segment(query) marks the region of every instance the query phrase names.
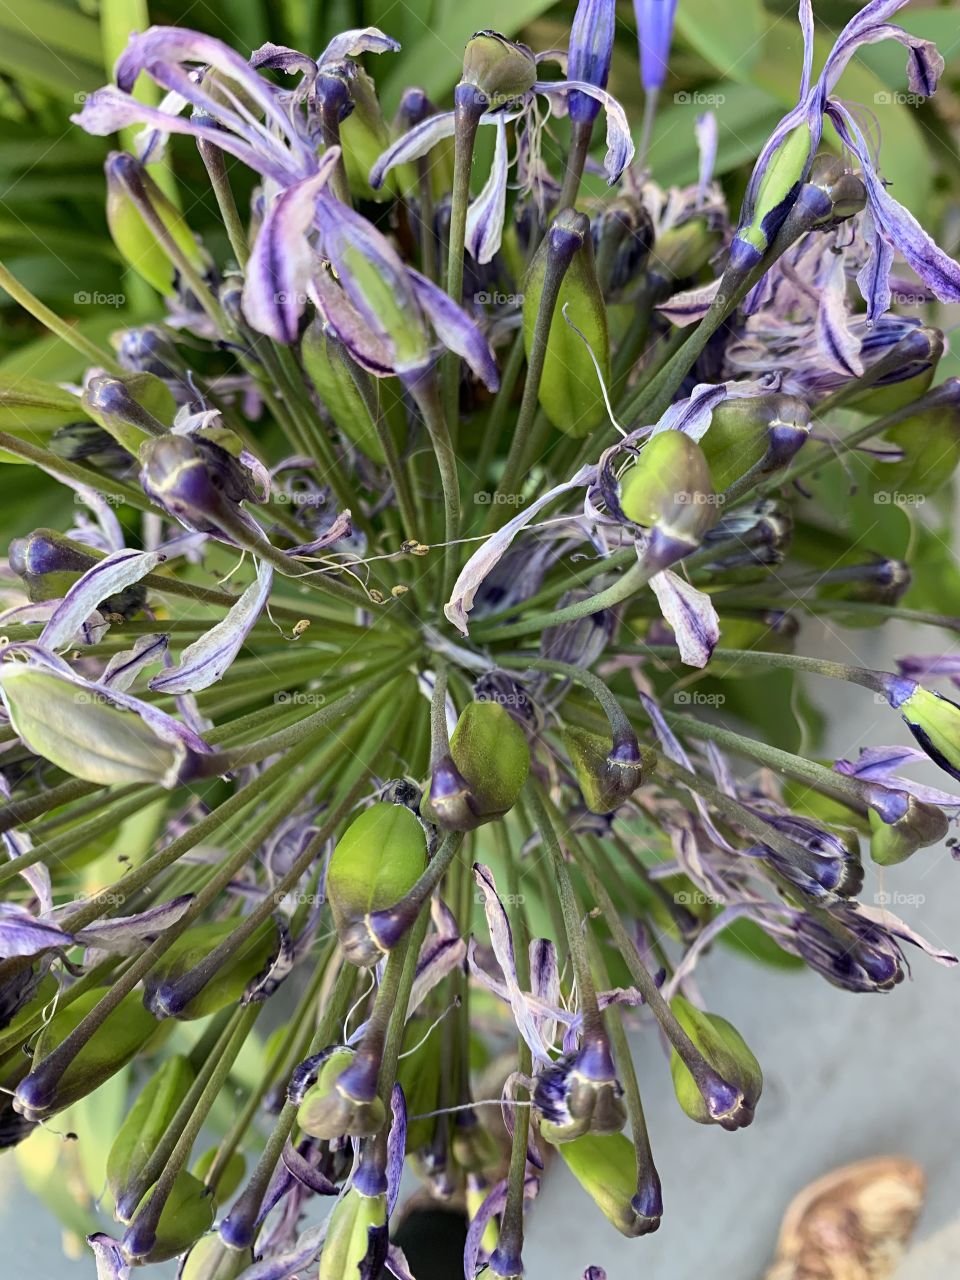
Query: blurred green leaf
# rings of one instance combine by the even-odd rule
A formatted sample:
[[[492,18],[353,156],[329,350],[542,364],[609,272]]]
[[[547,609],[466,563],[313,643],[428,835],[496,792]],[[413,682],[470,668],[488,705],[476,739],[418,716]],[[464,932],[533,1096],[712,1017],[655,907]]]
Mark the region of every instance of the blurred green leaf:
[[[724,76],[744,77],[758,60],[769,22],[760,0],[737,0],[734,21],[730,7],[714,0],[682,0],[676,12],[676,30],[707,62]]]

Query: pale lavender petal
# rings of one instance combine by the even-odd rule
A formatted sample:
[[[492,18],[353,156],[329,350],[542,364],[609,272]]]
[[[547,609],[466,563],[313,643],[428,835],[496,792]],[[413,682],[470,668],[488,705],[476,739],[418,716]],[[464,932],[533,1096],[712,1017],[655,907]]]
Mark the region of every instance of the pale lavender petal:
[[[492,948],[504,977],[515,1022],[520,1033],[538,1061],[550,1062],[549,1054],[518,982],[512,933],[506,912],[498,896],[492,870],[477,862],[474,866],[474,877],[483,897],[484,907]]]
[[[596,466],[586,464],[570,480],[554,487],[531,503],[483,543],[469,559],[457,578],[450,599],[444,607],[445,617],[464,635],[468,634],[468,615],[479,587],[500,561],[519,532],[532,522],[539,512],[558,496],[571,490],[590,486],[596,480]]]
[[[396,1245],[390,1244],[387,1251],[386,1268],[397,1280],[415,1280],[403,1251]]]
[[[699,168],[697,190],[697,201],[700,205],[706,197],[707,189],[712,178],[716,160],[718,145],[718,128],[716,116],[711,110],[696,117],[694,129],[699,155]]]
[[[82,575],[68,591],[38,639],[40,645],[55,652],[75,645],[77,635],[87,620],[96,610],[99,603],[138,582],[168,558],[164,552],[142,552],[125,549],[110,554]]]
[[[132,1268],[125,1258],[118,1242],[104,1233],[100,1232],[86,1236],[86,1242],[94,1252],[97,1271],[97,1280],[130,1280]]]
[[[40,921],[24,907],[11,903],[0,903],[0,958],[29,957],[51,948],[64,947],[72,943],[73,937],[52,923]]]
[[[849,62],[859,48],[866,44],[893,38],[908,48],[908,79],[912,91],[931,96],[936,90],[938,80],[945,63],[932,43],[910,35],[899,27],[886,25],[886,20],[905,6],[910,0],[873,0],[862,8],[845,26],[838,37],[824,67],[820,81],[825,95],[831,93]]]
[[[351,513],[348,509],[339,512],[327,530],[309,543],[301,544],[290,549],[288,555],[306,555],[322,550],[351,535],[353,530]]]
[[[687,398],[676,403],[667,410],[656,425],[651,435],[656,435],[668,430],[680,430],[696,441],[700,440],[710,425],[713,409],[730,395],[727,384],[698,384]]]
[[[429,153],[438,142],[453,135],[455,128],[454,112],[445,112],[428,117],[412,128],[381,154],[370,171],[369,180],[370,186],[376,190],[381,186],[387,173],[394,167],[420,158]]]
[[[803,63],[799,96],[799,100],[803,101],[807,96],[811,86],[814,49],[814,17],[812,5],[812,0],[800,0],[799,9],[799,19],[803,40]]]
[[[499,373],[495,357],[486,338],[477,325],[448,295],[430,280],[411,268],[408,272],[417,300],[423,309],[441,342],[451,351],[463,358],[477,378],[492,392],[497,390],[499,385]]]
[[[403,1090],[399,1083],[394,1083],[390,1098],[391,1122],[387,1142],[386,1165],[387,1193],[387,1214],[388,1218],[393,1214],[399,1195],[406,1148],[407,1120],[407,1108]]]
[[[601,104],[605,112],[607,149],[603,163],[608,182],[611,186],[618,181],[624,170],[634,159],[635,149],[628,121],[622,105],[605,90],[583,81],[571,80],[559,82],[537,82],[534,86],[534,92],[542,94],[548,98],[556,115],[566,115],[570,91],[576,91],[596,100]]]
[[[467,951],[466,942],[459,936],[432,934],[424,943],[417,961],[416,972],[408,1005],[408,1018],[412,1016],[429,993],[450,973],[463,964]]]
[[[856,278],[858,287],[867,304],[867,319],[873,323],[890,309],[892,298],[890,278],[895,256],[894,248],[880,233],[868,208],[862,217],[862,235],[869,247],[869,255]]]
[[[929,756],[918,747],[912,746],[891,745],[861,748],[857,760],[853,762],[843,759],[836,760],[834,768],[840,773],[870,781],[884,781],[901,768],[910,764],[929,761]]]
[[[251,53],[249,63],[254,69],[267,68],[293,74],[300,73],[307,76],[314,76],[317,70],[317,63],[307,55],[289,47],[267,42]]]
[[[506,126],[502,118],[497,120],[497,129],[493,161],[488,178],[480,194],[469,206],[466,224],[466,249],[479,264],[489,263],[500,248],[505,216],[508,169],[508,148]]]
[[[531,994],[548,1005],[559,1006],[561,1002],[561,991],[558,958],[555,944],[550,939],[536,938],[529,943],[529,955]],[[535,1011],[534,1018],[545,1043],[549,1045],[555,1042],[557,1031],[556,1020]]]
[[[193,894],[184,894],[158,906],[130,916],[104,918],[77,933],[76,940],[100,951],[124,955],[134,954],[146,942],[151,941],[183,917],[193,900]],[[70,903],[68,908],[72,911],[76,904]]]
[[[167,650],[169,636],[165,634],[139,636],[132,648],[113,655],[105,668],[101,677],[101,682],[108,687],[125,691],[131,687],[137,677],[145,668],[162,659]]]
[[[342,61],[345,57],[356,57],[366,52],[374,53],[395,52],[400,50],[401,44],[376,27],[371,26],[365,28],[348,30],[335,36],[317,60],[320,67],[327,63]]]
[[[253,328],[282,343],[289,344],[295,342],[306,299],[304,281],[309,272],[313,251],[306,236],[314,220],[316,198],[339,159],[339,148],[332,147],[323,156],[317,174],[282,191],[271,204],[261,225],[246,269],[242,297],[243,314]]]
[[[154,677],[150,682],[150,688],[158,692],[180,694],[200,691],[217,682],[233,662],[266,605],[273,582],[273,568],[264,561],[258,561],[255,581],[243,593],[221,621],[183,651],[177,666]]]
[[[883,908],[871,908],[859,903],[852,904],[856,914],[901,939],[910,942],[936,961],[948,967],[952,967],[958,965],[958,958],[950,952],[936,947],[916,932],[899,918]]]
[[[827,271],[821,286],[815,329],[818,350],[825,368],[831,369],[844,377],[859,377],[863,372],[863,364],[860,355],[860,340],[850,325],[850,316],[846,295],[846,278],[843,255],[836,253],[830,255]]]
[[[357,362],[366,370],[379,377],[391,376],[396,371],[392,351],[384,336],[374,331],[330,273],[322,267],[310,281],[310,293],[325,322]]]
[[[481,1204],[468,1229],[464,1251],[464,1280],[476,1280],[483,1234],[492,1218],[502,1212],[506,1204],[508,1182],[504,1180],[494,1186]],[[533,1176],[526,1176],[524,1183],[524,1199],[533,1199],[539,1190],[539,1179]]]
[[[675,293],[664,302],[656,305],[656,310],[677,327],[684,327],[698,322],[707,314],[719,291],[721,280],[718,278],[711,283]]]
[[[312,1165],[309,1161],[288,1138],[281,1154],[281,1160],[285,1170],[299,1183],[310,1190],[314,1194],[324,1196],[339,1196],[339,1187]],[[260,1214],[264,1214],[263,1206]]]

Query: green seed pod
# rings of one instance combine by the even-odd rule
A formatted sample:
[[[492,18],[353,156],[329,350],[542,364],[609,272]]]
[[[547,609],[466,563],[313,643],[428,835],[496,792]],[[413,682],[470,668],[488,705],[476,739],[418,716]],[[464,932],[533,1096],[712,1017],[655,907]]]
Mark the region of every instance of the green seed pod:
[[[762,1073],[758,1062],[735,1028],[723,1018],[700,1011],[683,997],[678,995],[671,1000],[671,1009],[708,1064],[723,1080],[740,1091],[740,1101],[722,1117],[712,1113],[690,1071],[674,1049],[671,1054],[671,1070],[675,1093],[682,1108],[692,1119],[703,1124],[719,1123],[728,1130],[746,1127],[752,1120],[755,1107],[762,1091]]]
[[[607,814],[616,809],[631,796],[656,767],[656,752],[640,747],[633,741],[614,746],[603,736],[573,725],[567,725],[563,731],[563,740],[587,807],[594,814]]]
[[[249,984],[269,967],[278,950],[279,941],[276,923],[269,919],[262,922],[227,961],[218,968],[210,981],[184,1005],[175,992],[177,981],[201,962],[234,931],[239,921],[235,918],[188,928],[170,947],[151,970],[144,981],[143,1004],[158,1017],[175,1017],[180,1020],[190,1020],[207,1016],[241,1000]]]
[[[107,1186],[118,1207],[126,1191],[139,1177],[194,1080],[194,1073],[187,1058],[177,1055],[167,1060],[142,1090],[115,1137],[107,1159]]]
[[[949,821],[941,809],[910,796],[903,816],[893,823],[885,823],[872,808],[868,814],[871,832],[870,849],[873,862],[885,866],[895,865],[904,861],[919,849],[939,843],[946,835],[949,829]]]
[[[529,361],[533,350],[542,296],[556,289],[555,275],[562,272],[551,321],[538,392],[539,403],[555,427],[574,438],[583,437],[608,418],[602,388],[593,360],[595,356],[605,385],[610,382],[610,348],[606,308],[597,278],[588,218],[569,208],[557,216],[536,252],[524,283],[523,317],[525,350]]]
[[[529,91],[537,79],[537,63],[529,46],[511,41],[493,30],[482,30],[474,35],[465,47],[461,84],[473,85],[487,98],[491,105],[501,105]]]
[[[430,784],[421,806],[423,815],[447,830],[469,830],[503,815],[515,805],[525,783],[530,765],[529,745],[521,727],[498,702],[476,701],[469,704],[461,714],[450,743],[450,757],[434,768]]]
[[[369,914],[393,906],[409,892],[427,866],[426,838],[423,827],[414,813],[403,805],[379,802],[362,812],[345,830],[336,845],[327,871],[326,890],[338,935],[352,963],[374,964],[380,956],[366,945],[369,936],[364,923]]]
[[[370,1136],[380,1131],[385,1121],[385,1108],[378,1095],[371,1100],[353,1098],[340,1082],[340,1078],[355,1060],[354,1050],[339,1047],[328,1054],[318,1074],[316,1081],[303,1095],[297,1115],[297,1123],[304,1132],[319,1139],[332,1140],[347,1136]]]
[[[633,1143],[623,1134],[597,1134],[591,1133],[562,1144],[558,1149],[568,1167],[605,1216],[620,1233],[628,1237],[636,1237],[649,1229],[646,1219],[637,1212],[632,1202],[637,1190],[637,1174],[636,1155]]]
[[[330,1217],[317,1280],[340,1280],[360,1274],[362,1266],[369,1256],[385,1251],[387,1246],[386,1227],[386,1196],[382,1194],[367,1196],[351,1187],[337,1202]],[[378,1275],[381,1267],[375,1266],[364,1274]]]
[[[821,153],[814,158],[806,183],[807,188],[815,188],[823,198],[823,215],[816,224],[819,229],[824,230],[837,225],[861,212],[866,205],[867,195],[865,186],[862,180],[847,170],[841,159],[829,153]]]
[[[178,1280],[236,1280],[253,1262],[253,1248],[242,1250],[233,1249],[223,1243],[217,1233],[202,1236],[188,1253],[178,1274]]]
[[[329,332],[321,319],[315,318],[304,333],[301,346],[304,365],[321,401],[339,431],[366,456],[382,467],[385,462],[383,448],[366,406],[345,362],[342,344]],[[377,379],[376,387],[381,404],[392,409],[402,403],[399,390],[386,379]],[[397,430],[397,413],[391,413],[388,422],[398,444],[402,438]]]
[[[804,401],[792,396],[776,394],[770,396],[731,398],[723,401],[713,411],[710,426],[700,442],[715,489],[721,492],[759,464],[764,475],[786,466],[810,435],[810,410]]]
[[[206,255],[198,244],[181,213],[160,189],[139,162],[123,152],[111,152],[106,161],[107,196],[106,213],[111,237],[125,263],[161,294],[170,294],[174,288],[175,271],[167,252],[143,217],[138,204],[149,203],[171,238],[192,266],[203,274],[209,265]]]
[[[207,1187],[189,1172],[181,1171],[175,1179],[169,1196],[163,1207],[157,1224],[155,1242],[149,1252],[137,1260],[142,1264],[161,1262],[178,1256],[209,1231],[213,1224],[216,1208],[215,1200]],[[145,1204],[153,1193],[150,1189],[140,1204]]]
[[[14,1101],[14,1108],[27,1118],[37,1120],[53,1114],[91,1093],[133,1059],[157,1030],[156,1020],[143,1008],[136,992],[126,995],[90,1037],[63,1072],[50,1081],[45,1078],[43,1062],[74,1030],[106,993],[103,987],[86,991],[70,1004],[57,1012],[43,1028],[37,1040],[35,1054],[38,1065],[26,1078]]]
[[[642,448],[637,459],[620,477],[620,506],[627,519],[652,531],[646,555],[649,560],[664,567],[695,549],[707,531],[716,523],[719,506],[705,455],[698,444],[681,431],[667,430],[653,435]]]
[[[15,661],[0,663],[0,693],[9,711],[13,727],[29,749],[75,777],[104,785],[150,782],[167,787],[177,786],[199,758],[181,741],[164,741],[137,713],[117,707],[65,677]]]
[[[891,702],[900,712],[905,722],[922,747],[931,758],[954,777],[960,779],[960,705],[919,685],[914,685],[912,690],[906,698],[896,697]]]
[[[215,1192],[218,1202],[229,1201],[241,1185],[246,1168],[246,1159],[241,1151],[234,1151],[229,1157],[225,1166],[217,1181]],[[205,1182],[207,1175],[213,1164],[217,1154],[218,1147],[211,1147],[196,1160],[191,1169],[191,1173],[201,1181]]]

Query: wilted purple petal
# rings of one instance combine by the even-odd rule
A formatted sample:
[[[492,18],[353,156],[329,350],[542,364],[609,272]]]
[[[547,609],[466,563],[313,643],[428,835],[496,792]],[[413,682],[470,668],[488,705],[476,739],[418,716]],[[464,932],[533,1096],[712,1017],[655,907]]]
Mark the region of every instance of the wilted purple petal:
[[[101,675],[101,682],[109,688],[124,690],[128,690],[137,677],[145,668],[162,659],[167,650],[169,636],[165,634],[139,636],[132,648],[113,655]]]
[[[76,643],[77,634],[99,603],[141,580],[167,559],[164,552],[142,552],[125,549],[112,553],[85,572],[67,592],[38,639],[38,643],[49,650],[55,651],[69,647]]]
[[[347,30],[334,37],[317,60],[319,65],[338,62],[347,57],[356,57],[366,52],[374,53],[395,52],[400,50],[401,44],[376,27],[371,26],[365,28]]]
[[[100,1232],[86,1236],[86,1242],[94,1252],[97,1271],[97,1280],[130,1280],[132,1268],[125,1258],[118,1242],[104,1233]]]
[[[386,1268],[397,1280],[415,1280],[403,1251],[396,1245],[390,1244],[387,1251]]]
[[[257,621],[268,600],[273,580],[273,569],[266,561],[258,561],[256,580],[246,589],[221,621],[183,651],[177,666],[154,677],[150,682],[150,688],[158,692],[179,694],[202,691],[221,679],[237,655]]]
[[[289,47],[278,45],[272,42],[267,42],[251,53],[249,60],[250,66],[255,69],[263,68],[277,70],[292,74],[300,73],[307,76],[316,75],[317,63],[307,55]]]
[[[310,282],[311,295],[326,323],[357,363],[376,377],[386,377],[395,374],[395,363],[390,345],[383,335],[374,331],[327,269],[320,269]]]
[[[503,557],[518,533],[529,524],[539,512],[560,494],[591,485],[596,480],[596,466],[586,464],[570,480],[554,487],[531,503],[482,544],[478,550],[470,557],[457,578],[450,599],[444,607],[445,617],[464,635],[468,634],[468,615],[479,587]]]
[[[309,272],[313,252],[306,236],[313,222],[316,197],[327,181],[339,158],[339,148],[331,147],[324,155],[316,174],[282,191],[269,207],[257,234],[256,241],[246,269],[242,297],[243,313],[252,327],[281,343],[289,344],[295,341],[306,300],[304,281]]]
[[[350,510],[343,510],[338,513],[326,531],[310,542],[293,547],[288,551],[288,555],[308,555],[324,549],[351,535],[353,530],[351,514]]]
[[[926,96],[933,96],[944,67],[944,61],[933,43],[911,35],[899,27],[887,24],[885,20],[904,7],[910,0],[870,0],[842,29],[828,58],[821,75],[821,84],[825,95],[832,92],[853,55],[863,45],[893,39],[908,48],[908,80],[911,91]]]
[[[903,921],[884,908],[870,908],[858,902],[850,905],[855,914],[883,930],[911,943],[939,963],[951,968],[959,963],[958,958],[949,951],[940,949],[934,946],[911,928]]]
[[[677,292],[664,302],[656,304],[656,310],[677,327],[684,327],[698,322],[707,314],[719,291],[721,280],[718,278],[711,283]]]
[[[714,171],[718,146],[718,128],[716,116],[711,110],[700,115],[696,119],[694,129],[699,158],[697,193],[697,204],[702,204],[706,197],[708,187]]]
[[[381,186],[387,173],[396,166],[418,159],[427,154],[440,141],[453,136],[455,129],[454,112],[445,112],[428,117],[412,128],[380,155],[369,173],[369,185],[375,190]]]
[[[858,377],[863,373],[863,364],[860,355],[860,340],[851,327],[846,295],[846,277],[842,253],[830,254],[825,280],[821,281],[820,296],[815,329],[818,350],[824,366],[847,378]]]
[[[561,991],[558,958],[555,944],[550,939],[536,938],[529,943],[529,955],[531,994],[548,1006],[559,1006],[561,1002]],[[549,1045],[554,1043],[557,1033],[556,1020],[534,1010],[534,1020],[545,1043]]]
[[[518,981],[512,932],[506,912],[498,896],[492,870],[477,862],[474,866],[474,877],[483,897],[484,907],[492,948],[504,977],[512,1012],[519,1031],[538,1061],[550,1062],[548,1046],[544,1044],[539,1028]]]
[[[0,903],[0,959],[34,956],[47,949],[69,946],[74,938],[53,924],[40,921],[24,907],[11,903]]]
[[[432,934],[424,943],[417,961],[416,972],[408,1005],[408,1019],[414,1013],[428,994],[450,973],[463,963],[467,950],[465,941],[459,936]]]
[[[663,616],[672,629],[681,658],[686,665],[701,668],[706,665],[719,639],[719,619],[710,596],[694,587],[682,577],[670,570],[662,570],[650,579],[650,586],[657,598]]]
[[[508,170],[508,148],[506,126],[502,118],[498,118],[493,163],[487,180],[480,194],[469,206],[467,216],[465,245],[472,257],[480,264],[489,263],[500,248],[505,216]]]
[[[567,114],[571,94],[575,91],[597,101],[604,108],[606,120],[606,139],[607,149],[603,163],[609,185],[618,181],[624,170],[634,159],[635,149],[626,115],[620,103],[605,90],[582,81],[572,79],[559,82],[537,82],[532,90],[547,97],[556,115],[561,116]]]
[[[281,1155],[282,1164],[295,1180],[314,1194],[324,1196],[339,1196],[339,1187],[312,1165],[288,1138]]]
[[[387,1193],[387,1219],[393,1214],[399,1195],[406,1148],[407,1120],[407,1109],[403,1089],[399,1083],[394,1083],[390,1098],[391,1122],[387,1142],[386,1165]]]
[[[134,954],[145,942],[151,941],[183,917],[193,900],[193,894],[183,894],[165,903],[130,916],[104,918],[81,930],[75,936],[75,940],[100,951],[124,955]],[[76,904],[69,904],[69,910],[73,909]]]
[[[487,340],[475,322],[445,292],[424,276],[410,267],[408,275],[418,302],[423,309],[441,342],[451,351],[463,358],[477,378],[493,393],[499,386],[499,373],[497,363]]]

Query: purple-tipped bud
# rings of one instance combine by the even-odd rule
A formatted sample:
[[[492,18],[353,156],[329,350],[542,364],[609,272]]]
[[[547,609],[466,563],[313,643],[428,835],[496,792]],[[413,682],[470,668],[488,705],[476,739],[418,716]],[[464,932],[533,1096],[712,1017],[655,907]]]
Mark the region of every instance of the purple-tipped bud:
[[[616,1071],[609,1045],[605,1037],[597,1035],[587,1040],[579,1051],[564,1055],[537,1076],[534,1105],[539,1115],[541,1133],[549,1142],[558,1143],[571,1141],[589,1132],[604,1134],[620,1132],[627,1116],[621,1100],[623,1091],[616,1077]]]
[[[256,497],[249,475],[239,461],[214,442],[195,437],[169,434],[146,442],[140,450],[141,482],[146,493],[188,527],[204,532],[215,533],[233,525],[240,501]]]
[[[615,0],[579,0],[570,35],[568,58],[568,79],[582,81],[602,89],[606,87],[611,63],[615,30]],[[572,122],[588,124],[595,120],[600,110],[600,102],[581,92],[573,91],[569,97],[569,115]]]
[[[641,66],[641,78],[644,90],[648,92],[661,88],[666,80],[677,0],[634,0],[634,7],[637,24]]]

